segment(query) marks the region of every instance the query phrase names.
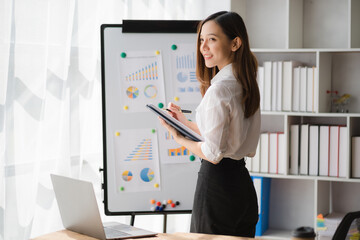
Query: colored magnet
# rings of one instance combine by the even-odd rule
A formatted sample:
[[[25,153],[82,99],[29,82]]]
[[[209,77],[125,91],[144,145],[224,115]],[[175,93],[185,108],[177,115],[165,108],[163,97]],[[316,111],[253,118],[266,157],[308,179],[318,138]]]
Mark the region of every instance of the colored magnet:
[[[160,51],[157,50],[155,53],[156,55],[160,55]]]
[[[168,202],[166,203],[171,204],[172,202],[172,200],[170,199],[166,201]]]
[[[174,43],[171,47],[172,50],[176,50],[177,48],[177,47]]]
[[[126,105],[122,108],[125,110],[128,110],[129,107]]]
[[[195,156],[193,155],[192,155],[188,158],[190,158],[190,161],[194,161],[195,160]]]
[[[174,101],[179,101],[179,97],[174,97]]]
[[[115,136],[120,136],[120,132],[115,132]]]
[[[177,200],[175,204],[178,205],[181,203],[178,201]]]
[[[156,204],[157,206],[161,206],[162,205],[161,202],[157,202]]]
[[[156,182],[154,185],[155,188],[158,188],[159,186],[158,182],[157,184]]]
[[[157,131],[154,129],[152,129],[151,132],[154,133]]]
[[[150,202],[151,204],[155,204],[157,202],[153,199],[151,199]]]
[[[164,104],[163,103],[159,103],[158,106],[159,108],[163,108],[164,106]]]
[[[124,191],[126,189],[124,187],[120,187],[120,191]]]
[[[172,203],[171,206],[173,208],[175,208],[176,204],[175,206],[175,203]]]
[[[122,52],[121,55],[122,58],[125,58],[126,57],[126,53],[124,52]]]

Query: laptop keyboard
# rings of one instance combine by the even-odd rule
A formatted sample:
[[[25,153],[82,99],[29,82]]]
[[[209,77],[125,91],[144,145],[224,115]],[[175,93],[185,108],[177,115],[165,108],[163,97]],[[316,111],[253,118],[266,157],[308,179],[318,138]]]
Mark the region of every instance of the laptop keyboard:
[[[117,230],[110,228],[106,228],[108,227],[104,228],[105,234],[107,239],[108,238],[117,238],[131,236],[130,234]]]
[[[105,227],[110,228],[121,231],[126,231],[133,230],[134,228],[134,227],[129,225],[123,224],[117,224],[115,225],[107,226]]]

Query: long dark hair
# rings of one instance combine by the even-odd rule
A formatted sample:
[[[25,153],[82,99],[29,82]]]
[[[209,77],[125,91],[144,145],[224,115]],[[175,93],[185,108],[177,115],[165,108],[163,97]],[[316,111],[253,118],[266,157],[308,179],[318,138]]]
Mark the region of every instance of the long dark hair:
[[[198,28],[197,51],[197,62],[196,71],[197,77],[201,85],[200,86],[201,93],[204,97],[205,93],[210,86],[211,80],[216,74],[219,71],[216,66],[211,68],[207,68],[203,57],[200,51],[200,36],[203,24],[211,20],[212,20],[221,27],[226,36],[231,40],[235,39],[238,36],[241,40],[241,46],[234,54],[232,65],[234,74],[237,80],[242,85],[242,99],[241,103],[244,110],[244,114],[246,118],[251,117],[259,109],[260,101],[260,94],[256,79],[257,77],[257,71],[258,63],[255,55],[251,52],[246,28],[243,20],[240,15],[234,12],[221,11],[213,14],[199,23]]]

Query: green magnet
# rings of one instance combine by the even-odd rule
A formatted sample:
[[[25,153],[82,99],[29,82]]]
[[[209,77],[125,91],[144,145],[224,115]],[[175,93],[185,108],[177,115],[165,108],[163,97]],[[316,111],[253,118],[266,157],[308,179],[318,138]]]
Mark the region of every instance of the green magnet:
[[[125,58],[126,57],[126,53],[124,52],[122,52],[121,55],[122,58]]]
[[[154,129],[151,130],[153,134],[154,133],[157,131]]]
[[[195,160],[195,156],[193,155],[190,156],[190,161],[194,161]]]
[[[174,43],[171,47],[172,50],[176,50],[177,48],[177,47]]]
[[[159,103],[158,106],[159,108],[163,108],[164,106],[164,104],[163,103]]]

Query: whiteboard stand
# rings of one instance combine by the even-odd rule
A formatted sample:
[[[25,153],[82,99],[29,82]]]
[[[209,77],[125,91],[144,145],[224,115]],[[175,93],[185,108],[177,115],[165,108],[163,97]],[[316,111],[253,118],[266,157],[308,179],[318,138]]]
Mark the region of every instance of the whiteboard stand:
[[[163,223],[163,233],[166,233],[167,229],[167,213],[161,213],[159,214],[164,214],[163,215],[164,218]],[[132,213],[131,216],[130,225],[133,226],[134,226],[135,218],[136,213]],[[160,213],[156,213],[157,214],[158,214]]]
[[[123,20],[123,24],[101,24],[101,64],[102,86],[102,109],[103,131],[103,169],[99,169],[103,175],[102,188],[104,192],[104,207],[105,215],[127,215],[131,217],[130,224],[134,225],[136,215],[150,215],[163,214],[164,219],[163,228],[164,233],[167,231],[167,214],[191,214],[197,176],[200,166],[200,161],[188,162],[175,165],[162,163],[160,158],[160,167],[162,186],[160,191],[126,192],[119,194],[116,176],[116,149],[114,143],[114,131],[152,129],[159,126],[158,120],[150,111],[133,113],[125,113],[121,104],[124,94],[121,87],[121,67],[119,63],[123,57],[121,53],[151,52],[155,50],[161,51],[162,66],[161,70],[167,80],[164,85],[165,97],[165,103],[173,100],[173,94],[175,83],[169,79],[175,79],[171,68],[175,50],[182,54],[188,56],[187,52],[180,52],[181,47],[193,46],[195,52],[192,56],[196,55],[197,28],[199,21],[181,20]],[[168,199],[179,201],[180,205],[175,208],[169,208],[162,211],[151,211],[147,203],[149,199],[158,199],[157,201]],[[194,110],[199,103],[185,103],[184,107]]]

